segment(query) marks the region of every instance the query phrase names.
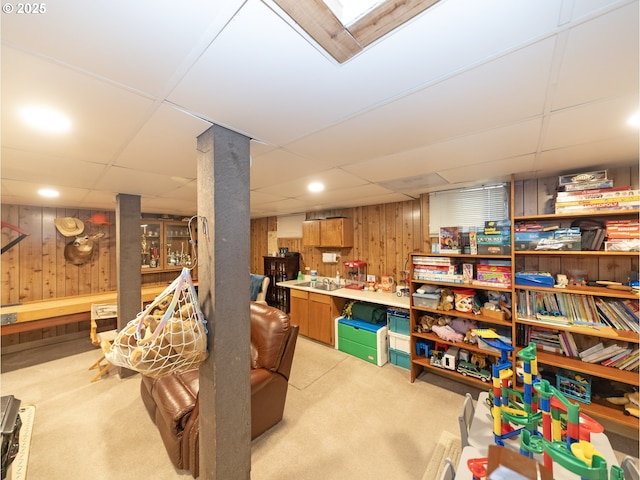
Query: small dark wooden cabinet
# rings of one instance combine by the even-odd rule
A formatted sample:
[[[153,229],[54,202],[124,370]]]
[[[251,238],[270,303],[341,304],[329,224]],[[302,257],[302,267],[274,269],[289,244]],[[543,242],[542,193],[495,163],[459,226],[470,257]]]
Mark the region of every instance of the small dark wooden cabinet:
[[[264,256],[264,275],[269,277],[270,281],[266,297],[268,305],[278,308],[286,313],[290,313],[290,293],[288,288],[281,287],[276,284],[279,282],[296,279],[300,268],[299,253],[295,252],[289,252],[284,257],[276,256]]]

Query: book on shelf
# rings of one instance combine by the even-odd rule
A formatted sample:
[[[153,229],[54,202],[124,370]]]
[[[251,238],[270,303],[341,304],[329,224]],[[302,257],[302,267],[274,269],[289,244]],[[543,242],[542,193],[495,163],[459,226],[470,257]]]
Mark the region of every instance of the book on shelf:
[[[601,320],[607,325],[620,330],[640,332],[640,328],[637,311],[637,302],[629,299],[607,299],[596,297],[595,301]]]
[[[602,342],[598,342],[598,343],[584,350],[579,352],[579,358],[582,358],[581,359],[590,355],[593,355],[600,351],[604,349],[604,345]]]
[[[602,366],[615,366],[616,363],[620,362],[632,354],[633,350],[632,348],[625,348],[623,351],[601,362]]]
[[[637,348],[621,361],[615,362],[615,368],[623,370],[630,370],[630,371],[638,369],[638,367],[640,360],[640,350]]]
[[[626,346],[624,347],[617,344],[613,344],[603,348],[592,354],[584,356],[585,355],[581,356],[581,361],[589,363],[599,363],[612,357],[620,353],[625,350]]]
[[[447,257],[420,256],[419,256],[413,256],[413,263],[421,265],[444,265],[448,266],[450,265],[454,265],[458,262],[455,258]]]

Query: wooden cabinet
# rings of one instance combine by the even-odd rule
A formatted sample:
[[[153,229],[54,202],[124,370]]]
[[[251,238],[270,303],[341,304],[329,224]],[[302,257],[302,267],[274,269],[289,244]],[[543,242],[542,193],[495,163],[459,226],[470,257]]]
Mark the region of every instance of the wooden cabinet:
[[[308,220],[303,222],[302,227],[302,242],[303,246],[319,247],[321,245],[320,236],[320,230],[321,220]]]
[[[321,246],[332,247],[353,247],[353,223],[351,218],[334,218],[332,219],[327,219],[322,221],[320,230],[321,242]]]
[[[184,266],[192,267],[195,256],[195,245],[191,245],[188,222],[169,221],[158,219],[142,219],[140,243],[141,249],[141,261],[142,273],[149,273],[167,271],[180,271]]]
[[[335,327],[335,318],[340,316],[346,300],[338,297],[295,289],[291,289],[291,303],[290,320],[293,325],[298,325],[300,329],[300,334],[323,343],[333,346],[335,341],[334,337]]]
[[[278,286],[277,283],[294,279],[296,278],[299,270],[299,254],[295,253],[291,253],[284,257],[274,256],[264,256],[264,275],[270,278],[269,285],[266,296],[266,300],[268,305],[278,308],[286,313],[290,313],[290,289],[282,286]]]
[[[304,246],[329,247],[353,247],[353,221],[349,218],[331,218],[320,220],[310,220],[303,222],[303,237],[302,242]]]
[[[296,289],[290,289],[290,324],[299,326],[299,333],[304,336],[309,337],[309,292]]]
[[[309,338],[334,346],[334,320],[337,315],[332,301],[333,297],[326,295],[314,293],[309,293]]]

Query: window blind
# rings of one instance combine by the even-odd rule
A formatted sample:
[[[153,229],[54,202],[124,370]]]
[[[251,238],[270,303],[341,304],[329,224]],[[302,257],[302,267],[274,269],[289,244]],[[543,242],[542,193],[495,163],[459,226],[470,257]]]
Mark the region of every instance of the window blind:
[[[470,188],[433,192],[429,194],[429,230],[430,236],[438,237],[441,227],[449,227],[458,226],[466,230],[470,227],[483,227],[485,221],[509,219],[508,184],[502,183]]]

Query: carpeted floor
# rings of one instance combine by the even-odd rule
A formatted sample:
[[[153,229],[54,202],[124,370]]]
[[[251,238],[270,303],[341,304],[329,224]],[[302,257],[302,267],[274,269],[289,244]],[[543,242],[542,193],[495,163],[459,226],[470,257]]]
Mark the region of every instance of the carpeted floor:
[[[251,480],[349,480],[365,478],[369,480],[422,480],[431,461],[452,451],[453,440],[446,441],[447,434],[459,441],[457,417],[467,391],[477,400],[478,390],[433,374],[424,375],[412,384],[407,370],[390,364],[378,367],[300,336],[296,350],[283,421],[251,443]],[[87,369],[102,354],[85,339],[2,356],[1,394],[13,394],[25,404],[37,405],[28,464],[28,480],[62,480],[90,478],[96,480],[152,478],[156,480],[189,479],[190,473],[175,470],[169,460],[157,430],[140,400],[138,375],[123,379],[113,373],[91,384],[94,372]],[[612,443],[619,454],[638,457],[638,439],[614,435]]]

